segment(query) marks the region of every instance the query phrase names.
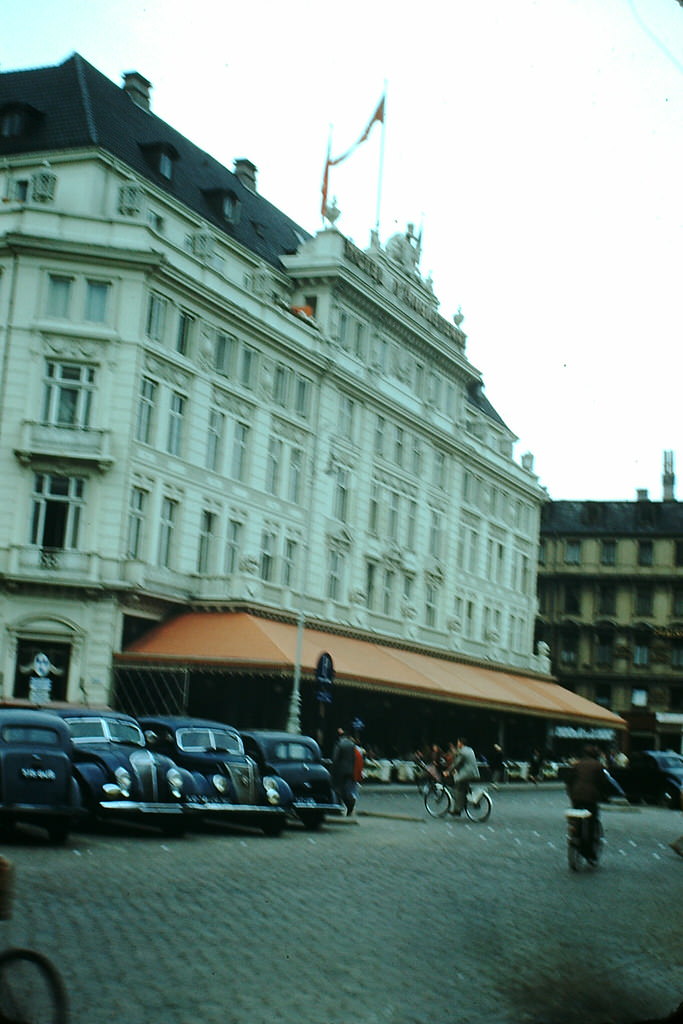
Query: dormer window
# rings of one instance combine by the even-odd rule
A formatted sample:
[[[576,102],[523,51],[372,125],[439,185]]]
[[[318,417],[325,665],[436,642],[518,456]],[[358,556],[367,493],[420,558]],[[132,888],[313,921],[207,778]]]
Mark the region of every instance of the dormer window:
[[[238,222],[240,214],[240,204],[236,195],[232,190],[224,188],[204,189],[204,194],[215,215],[228,224],[234,225]]]
[[[35,125],[42,115],[38,110],[28,104],[20,103],[10,103],[0,108],[0,138],[5,139],[16,138],[26,133]]]
[[[147,144],[141,146],[142,151],[149,165],[159,174],[168,181],[173,180],[174,166],[179,157],[178,151],[170,143],[162,142],[157,143]]]

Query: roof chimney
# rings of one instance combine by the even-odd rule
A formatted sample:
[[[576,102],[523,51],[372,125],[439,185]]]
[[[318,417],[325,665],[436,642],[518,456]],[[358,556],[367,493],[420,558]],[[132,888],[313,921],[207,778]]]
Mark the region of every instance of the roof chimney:
[[[647,489],[638,489],[636,493],[637,493],[637,502],[644,502],[649,500],[649,494]]]
[[[137,105],[146,110],[150,110],[150,97],[151,83],[138,72],[128,72],[123,74],[123,89]]]
[[[673,451],[664,451],[663,456],[663,475],[662,479],[663,493],[663,501],[670,502],[675,501],[674,489],[675,485],[674,462]]]
[[[242,184],[253,192],[257,192],[257,168],[252,162],[245,158],[238,158],[234,160],[234,174]]]

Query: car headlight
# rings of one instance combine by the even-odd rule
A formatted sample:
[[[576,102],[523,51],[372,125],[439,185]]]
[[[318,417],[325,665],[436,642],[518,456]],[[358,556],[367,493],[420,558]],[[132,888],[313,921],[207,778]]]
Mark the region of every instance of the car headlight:
[[[219,793],[224,794],[228,791],[228,780],[224,775],[220,774],[215,774],[212,778],[212,782],[215,788]]]
[[[263,779],[263,784],[268,802],[273,805],[280,803],[280,793],[278,785],[275,779],[271,777],[267,777]]]
[[[122,796],[126,798],[130,796],[131,782],[131,777],[128,771],[124,767],[120,767],[115,770],[114,775]]]
[[[177,798],[180,798],[182,794],[183,782],[183,776],[177,768],[172,768],[167,771],[167,781],[172,795]]]

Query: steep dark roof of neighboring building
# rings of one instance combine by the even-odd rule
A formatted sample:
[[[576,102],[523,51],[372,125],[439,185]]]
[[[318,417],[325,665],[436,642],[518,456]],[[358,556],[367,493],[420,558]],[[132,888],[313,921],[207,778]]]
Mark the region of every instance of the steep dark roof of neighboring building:
[[[503,427],[508,431],[509,429],[503,420],[484,394],[483,385],[480,381],[474,381],[469,384],[467,388],[467,400],[488,417]]]
[[[666,536],[683,538],[683,504],[675,501],[659,502],[645,499],[636,501],[549,501],[542,506],[541,517],[541,535],[550,534],[580,536]]]
[[[279,256],[293,253],[309,234],[263,197],[247,188],[236,175],[151,112],[137,105],[128,94],[76,53],[61,64],[51,67],[0,73],[0,110],[16,105],[30,110],[29,129],[23,136],[0,137],[0,155],[70,150],[85,147],[99,147],[109,152],[267,262],[281,269]],[[172,180],[167,180],[153,168],[144,150],[161,146],[176,154]],[[215,193],[232,192],[241,207],[235,224],[224,221],[211,198],[211,190]]]

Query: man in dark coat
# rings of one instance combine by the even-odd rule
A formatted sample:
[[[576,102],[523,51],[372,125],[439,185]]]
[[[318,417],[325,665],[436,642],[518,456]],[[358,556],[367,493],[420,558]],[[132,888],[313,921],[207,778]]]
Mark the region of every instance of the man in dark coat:
[[[357,794],[357,786],[354,778],[355,760],[355,752],[356,746],[354,740],[340,728],[338,732],[338,738],[333,751],[331,773],[333,786],[339,798],[346,807],[347,815],[351,815],[355,806]]]
[[[595,843],[598,825],[599,802],[608,796],[610,789],[609,780],[599,759],[597,748],[587,745],[582,756],[571,768],[567,777],[566,788],[573,807],[577,809],[585,809],[591,812],[590,827],[588,831],[586,851],[582,851],[588,860],[595,860]]]

